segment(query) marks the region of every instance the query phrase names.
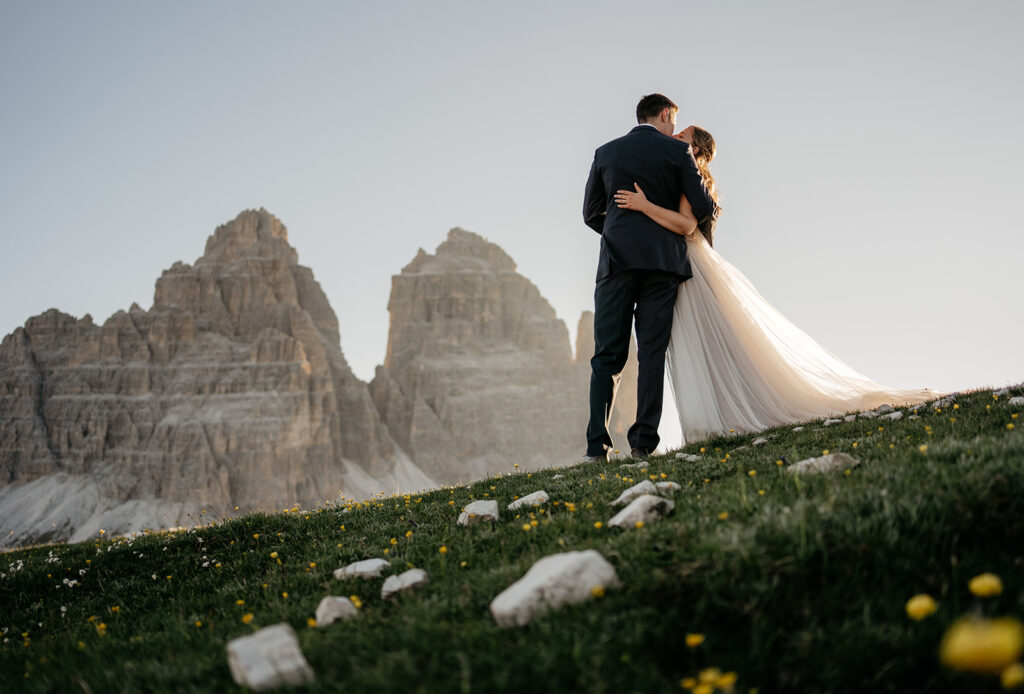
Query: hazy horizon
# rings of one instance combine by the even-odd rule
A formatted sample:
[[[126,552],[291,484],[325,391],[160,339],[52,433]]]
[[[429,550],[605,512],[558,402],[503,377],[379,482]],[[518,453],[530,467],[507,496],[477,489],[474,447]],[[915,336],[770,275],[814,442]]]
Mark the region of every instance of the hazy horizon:
[[[7,2],[0,6],[0,207],[3,212],[0,332],[4,335],[50,307],[100,322],[134,302],[150,307],[155,280],[176,261],[194,262],[212,231],[245,209],[265,208],[283,221],[302,264],[310,266],[340,319],[342,349],[358,377],[368,381],[386,353],[390,279],[422,248],[432,253],[451,227],[464,227],[503,247],[566,323],[572,341],[579,314],[591,309],[598,237],[581,222],[582,191],[594,148],[633,127],[635,102],[643,94],[660,90],[680,103],[679,125],[696,122],[714,133],[720,151],[712,167],[724,197],[715,246],[781,312],[832,352],[877,382],[951,390],[1022,381],[1019,270],[1024,248],[1016,191],[1022,181],[1024,95],[1018,87],[1024,5],[1001,2],[868,2],[847,6],[800,1],[759,5],[657,1],[628,6],[602,1],[485,6],[472,3],[226,2],[147,5],[118,2]]]

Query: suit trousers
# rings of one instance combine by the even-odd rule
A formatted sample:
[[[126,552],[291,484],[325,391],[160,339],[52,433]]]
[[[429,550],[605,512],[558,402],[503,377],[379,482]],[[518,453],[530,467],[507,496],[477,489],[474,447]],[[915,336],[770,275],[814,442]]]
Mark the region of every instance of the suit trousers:
[[[592,373],[590,388],[590,417],[587,432],[587,455],[600,456],[613,446],[608,427],[619,377],[627,360],[631,333],[635,318],[637,340],[638,372],[636,420],[627,433],[630,447],[654,450],[660,441],[658,431],[663,405],[665,354],[670,338],[674,305],[681,278],[676,274],[652,270],[626,270],[598,280],[595,290],[595,317],[594,322],[595,354],[591,361]]]

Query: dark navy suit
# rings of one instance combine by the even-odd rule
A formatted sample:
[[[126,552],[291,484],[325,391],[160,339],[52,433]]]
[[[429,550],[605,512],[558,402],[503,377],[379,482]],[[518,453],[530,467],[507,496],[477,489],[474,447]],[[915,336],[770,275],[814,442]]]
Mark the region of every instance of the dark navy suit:
[[[678,209],[681,197],[685,194],[698,220],[713,219],[718,209],[704,186],[688,144],[665,135],[650,126],[641,125],[596,150],[585,192],[583,214],[585,223],[602,235],[595,290],[595,355],[591,361],[590,418],[587,433],[587,455],[603,455],[606,447],[613,446],[607,427],[618,377],[627,359],[630,336],[635,318],[639,365],[637,419],[627,434],[631,448],[654,450],[660,441],[657,431],[662,409],[665,356],[671,329],[673,308],[679,283],[692,276],[684,238],[657,224],[643,213],[619,208],[614,201],[614,192],[619,189],[632,190],[637,182],[650,202],[673,210]]]

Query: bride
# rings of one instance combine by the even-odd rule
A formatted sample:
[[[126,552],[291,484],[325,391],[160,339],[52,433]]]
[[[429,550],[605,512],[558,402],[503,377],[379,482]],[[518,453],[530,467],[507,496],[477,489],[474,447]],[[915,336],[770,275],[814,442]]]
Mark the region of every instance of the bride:
[[[891,404],[908,405],[934,398],[936,394],[926,389],[899,389],[875,383],[824,349],[767,302],[741,273],[711,248],[715,218],[696,219],[684,195],[677,212],[651,203],[637,184],[634,191],[618,190],[614,198],[619,208],[640,211],[668,230],[685,236],[693,277],[679,285],[666,360],[670,385],[676,402],[685,444],[718,434],[751,432],[778,425]],[[717,203],[718,195],[709,166],[715,155],[715,141],[707,131],[692,125],[674,136],[689,144],[706,187]]]

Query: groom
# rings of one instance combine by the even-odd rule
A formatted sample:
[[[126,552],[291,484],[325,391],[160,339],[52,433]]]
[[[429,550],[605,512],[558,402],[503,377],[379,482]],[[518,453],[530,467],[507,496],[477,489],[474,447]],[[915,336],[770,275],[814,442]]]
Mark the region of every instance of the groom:
[[[647,457],[659,444],[658,428],[662,410],[665,359],[678,285],[692,276],[684,237],[667,230],[642,213],[619,208],[614,202],[615,190],[633,190],[636,182],[652,203],[677,211],[685,194],[698,221],[718,210],[704,186],[688,144],[672,137],[679,107],[660,93],[641,98],[636,111],[639,125],[625,135],[597,148],[586,187],[583,210],[584,222],[602,236],[595,289],[595,354],[591,361],[590,416],[587,432],[587,453],[582,462],[604,461],[613,444],[607,428],[618,381],[627,359],[632,325],[635,318],[639,365],[636,421],[627,432],[633,458]]]

